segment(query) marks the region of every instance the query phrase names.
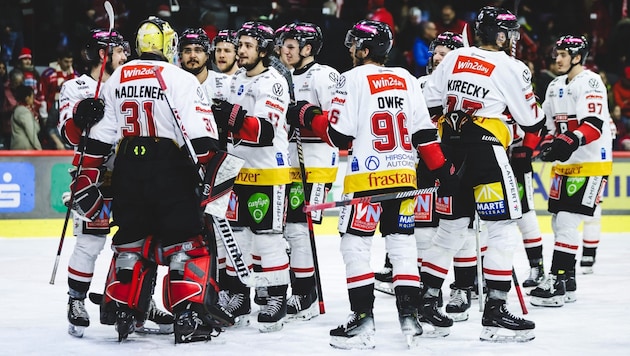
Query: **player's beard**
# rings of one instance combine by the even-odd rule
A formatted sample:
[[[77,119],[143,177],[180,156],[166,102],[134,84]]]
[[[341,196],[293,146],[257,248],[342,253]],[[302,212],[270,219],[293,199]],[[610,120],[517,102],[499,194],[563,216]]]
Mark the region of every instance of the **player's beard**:
[[[234,67],[235,66],[237,66],[238,62],[237,58],[235,57],[231,64],[226,65],[224,70],[220,70],[223,72],[221,73],[226,73],[231,71]]]
[[[257,58],[255,62],[253,63],[246,63],[241,66],[243,69],[244,67],[246,71],[249,71],[255,68],[262,59],[263,58],[259,55],[257,55]]]
[[[205,63],[204,64],[199,66],[200,67],[194,68],[186,66],[182,66],[182,69],[196,76],[197,74],[201,73],[206,66]]]

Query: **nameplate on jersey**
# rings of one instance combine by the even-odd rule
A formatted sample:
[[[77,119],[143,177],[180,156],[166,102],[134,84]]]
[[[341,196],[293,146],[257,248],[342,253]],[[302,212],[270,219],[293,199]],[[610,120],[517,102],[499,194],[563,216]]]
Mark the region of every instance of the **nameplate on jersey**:
[[[481,75],[489,77],[492,73],[495,68],[494,64],[469,56],[459,55],[455,64],[453,71],[453,73],[469,73]]]

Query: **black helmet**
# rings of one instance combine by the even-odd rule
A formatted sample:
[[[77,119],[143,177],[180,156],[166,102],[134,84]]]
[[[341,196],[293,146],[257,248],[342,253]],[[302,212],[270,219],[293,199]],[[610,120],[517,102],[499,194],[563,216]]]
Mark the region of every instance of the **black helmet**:
[[[178,52],[182,52],[184,46],[192,44],[196,44],[202,46],[204,50],[204,52],[209,53],[210,51],[210,41],[206,33],[203,29],[199,28],[189,28],[184,30],[180,36],[178,42]]]
[[[101,59],[99,54],[99,50],[109,47],[109,54],[111,54],[114,47],[122,46],[128,56],[130,53],[130,47],[128,42],[124,40],[121,34],[115,30],[110,31],[101,29],[92,29],[85,45],[81,52],[83,59],[90,64],[99,64]]]
[[[392,48],[393,40],[392,32],[387,24],[381,22],[369,20],[361,20],[354,25],[347,33],[345,39],[345,46],[351,48],[353,44],[356,44],[356,50],[368,48],[370,51],[370,56],[379,57],[385,57]]]
[[[244,35],[254,37],[258,42],[258,51],[264,51],[268,53],[272,53],[274,44],[274,32],[272,28],[268,25],[261,22],[250,21],[243,24],[241,28],[238,31],[236,35],[237,39]]]
[[[223,42],[227,42],[233,44],[236,50],[236,48],[238,44],[237,41],[237,31],[233,30],[226,29],[219,31],[212,41],[212,50],[214,51],[218,43]]]
[[[427,64],[427,72],[430,73],[433,71],[433,57],[436,46],[444,46],[452,50],[464,47],[464,44],[462,35],[447,31],[438,35],[430,44],[429,48],[430,56],[429,60]]]
[[[583,36],[566,35],[561,37],[557,40],[553,49],[552,56],[555,59],[557,55],[557,50],[564,50],[568,51],[572,60],[577,54],[581,55],[581,64],[584,65],[588,56],[589,50],[589,44],[586,38]]]
[[[519,30],[520,26],[516,16],[506,9],[490,6],[486,6],[481,9],[476,19],[475,26],[476,35],[480,38],[482,43],[496,45],[496,43],[499,33],[504,33],[506,40],[509,39],[516,41],[520,38],[520,34]]]
[[[319,26],[312,23],[304,22],[299,22],[288,25],[280,35],[280,40],[282,44],[286,38],[291,38],[297,40],[299,45],[300,51],[305,45],[310,44],[312,47],[311,55],[315,56],[320,52],[322,45],[322,32]]]

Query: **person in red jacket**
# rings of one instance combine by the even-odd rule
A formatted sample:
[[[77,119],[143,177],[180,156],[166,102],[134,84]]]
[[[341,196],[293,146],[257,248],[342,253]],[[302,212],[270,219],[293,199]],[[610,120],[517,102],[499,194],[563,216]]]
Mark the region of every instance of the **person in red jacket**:
[[[617,105],[621,108],[621,120],[625,127],[630,123],[630,66],[625,66],[623,76],[614,84],[612,89],[615,103]]]

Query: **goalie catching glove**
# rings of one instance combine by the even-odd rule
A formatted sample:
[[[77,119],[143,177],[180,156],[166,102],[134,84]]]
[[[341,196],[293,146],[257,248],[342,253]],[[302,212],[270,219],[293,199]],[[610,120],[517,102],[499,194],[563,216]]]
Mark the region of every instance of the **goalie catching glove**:
[[[571,131],[568,131],[555,137],[550,143],[544,141],[541,146],[541,151],[539,155],[542,161],[546,162],[559,161],[563,162],[568,160],[573,152],[580,146],[580,140],[576,134]]]
[[[73,115],[73,119],[76,126],[82,130],[85,130],[88,126],[92,126],[97,123],[103,118],[104,114],[104,101],[101,99],[87,98],[82,100],[78,103],[74,109]]]
[[[297,127],[303,127],[308,129],[312,129],[312,123],[315,117],[323,113],[321,108],[310,103],[306,101],[299,101],[294,105],[289,106],[287,113],[287,120],[290,125]]]
[[[70,186],[71,191],[74,190],[74,198],[72,202],[71,209],[83,219],[85,220],[92,221],[100,214],[103,204],[103,197],[98,187],[100,175],[100,170],[96,168],[82,168],[78,176],[76,171],[72,173],[73,177],[73,180]],[[70,204],[69,198],[68,196],[68,201],[64,201],[65,205]]]
[[[222,130],[228,130],[236,134],[243,126],[247,111],[237,104],[232,104],[224,100],[215,99],[211,108],[212,108],[213,114],[218,127]]]

